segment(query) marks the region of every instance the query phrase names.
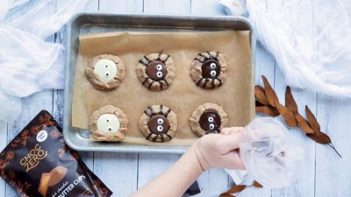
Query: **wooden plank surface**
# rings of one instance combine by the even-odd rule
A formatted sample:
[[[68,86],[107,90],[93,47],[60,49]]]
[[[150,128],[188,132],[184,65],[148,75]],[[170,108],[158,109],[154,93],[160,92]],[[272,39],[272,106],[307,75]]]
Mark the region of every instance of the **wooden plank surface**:
[[[300,175],[297,183],[290,187],[282,189],[250,189],[241,193],[240,196],[256,197],[275,196],[298,196],[307,197],[314,196],[318,197],[333,196],[344,197],[351,196],[351,173],[348,168],[351,164],[351,158],[348,152],[351,148],[349,141],[351,133],[347,130],[351,125],[351,117],[348,113],[351,109],[351,101],[322,95],[310,91],[293,89],[293,93],[297,101],[301,114],[304,114],[304,105],[308,105],[317,116],[323,130],[330,135],[336,147],[343,155],[342,159],[338,158],[334,152],[327,146],[316,144],[311,140],[304,137],[299,129],[290,129],[290,134],[294,136],[305,152],[305,157],[297,173]],[[95,153],[82,153],[83,159],[88,165],[113,191],[115,196],[127,196],[167,169],[178,159],[180,155],[148,154]],[[216,0],[132,0],[128,1],[122,0],[91,0],[84,11],[115,13],[193,15],[212,16],[225,14],[223,10],[218,4]],[[63,90],[52,90],[38,93],[27,98],[23,99],[23,113],[16,121],[8,123],[0,122],[0,149],[4,147],[41,109],[45,109],[52,113],[62,125],[63,107]],[[282,103],[284,103],[284,96],[285,86],[284,77],[279,70],[273,57],[258,44],[256,54],[256,83],[262,85],[260,75],[264,74],[272,82]],[[199,184],[202,192],[199,196],[215,196],[226,189],[232,184],[224,170],[215,169],[205,172],[199,179]],[[0,196],[16,196],[12,189],[1,180],[0,185]],[[48,40],[63,43],[65,39],[64,31],[60,31]],[[61,6],[60,0],[57,0],[57,4],[48,7],[47,12],[52,13]]]

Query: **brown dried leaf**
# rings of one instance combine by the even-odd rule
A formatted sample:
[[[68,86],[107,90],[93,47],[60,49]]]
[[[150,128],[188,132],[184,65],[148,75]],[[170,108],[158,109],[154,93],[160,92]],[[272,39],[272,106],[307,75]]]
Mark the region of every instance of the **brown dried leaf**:
[[[236,197],[234,196],[229,193],[223,193],[219,195],[221,196],[219,197]]]
[[[306,135],[315,141],[316,142],[320,144],[330,144],[331,142],[331,141],[330,137],[326,134],[320,131],[318,133],[308,134]]]
[[[314,132],[314,131],[309,125],[305,119],[299,114],[295,114],[295,117],[297,121],[299,127],[307,134],[313,134]]]
[[[275,116],[279,116],[280,112],[279,114],[279,111],[274,108],[270,106],[256,106],[256,113],[263,113],[267,115],[275,117]]]
[[[255,87],[255,94],[257,101],[264,105],[269,105],[268,101],[266,97],[265,92],[263,88],[257,85]]]
[[[320,132],[320,126],[316,118],[309,108],[308,107],[306,104],[305,109],[305,110],[308,122],[311,127],[315,132],[316,133]]]
[[[263,187],[259,182],[255,181],[254,181],[252,185],[256,188],[263,188]]]
[[[295,100],[291,92],[291,90],[289,86],[287,86],[285,94],[285,106],[291,111],[296,114],[298,114],[298,108]]]
[[[255,102],[255,106],[265,106],[263,104],[256,100]]]
[[[276,104],[279,103],[279,100],[274,90],[271,86],[267,79],[263,74],[262,77],[261,75],[264,85],[265,95],[266,95],[268,102],[271,106],[276,107]]]
[[[221,194],[220,197],[226,197],[229,196],[227,195],[232,196],[231,194],[240,192],[247,188],[247,186],[245,185],[236,185],[234,186],[227,191]]]
[[[294,115],[294,113],[289,110],[279,103],[277,103],[277,109],[280,113],[284,119],[287,125],[291,127],[296,127],[297,125],[297,121]]]

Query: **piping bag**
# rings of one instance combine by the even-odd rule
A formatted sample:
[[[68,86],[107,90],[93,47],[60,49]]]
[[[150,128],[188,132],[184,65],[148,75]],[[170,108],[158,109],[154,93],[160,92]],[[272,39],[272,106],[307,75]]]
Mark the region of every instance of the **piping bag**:
[[[299,161],[303,159],[304,154],[302,148],[292,143],[295,141],[288,131],[285,126],[281,124],[278,120],[268,117],[270,118],[256,118],[245,127],[244,127],[240,138],[239,149],[240,156],[246,168],[246,171],[238,170],[226,170],[236,184],[243,184],[250,183],[255,180],[267,188],[279,188],[288,186],[294,183],[297,177],[297,170]]]

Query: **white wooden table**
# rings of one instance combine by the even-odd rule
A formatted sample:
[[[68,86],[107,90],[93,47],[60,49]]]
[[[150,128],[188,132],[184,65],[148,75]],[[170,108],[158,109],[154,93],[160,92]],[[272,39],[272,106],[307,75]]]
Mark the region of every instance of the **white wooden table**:
[[[330,135],[336,147],[343,156],[341,160],[329,147],[317,144],[303,136],[298,129],[289,129],[294,133],[300,136],[299,142],[306,152],[306,158],[299,169],[300,178],[297,184],[289,188],[272,190],[268,189],[251,189],[244,192],[239,196],[255,196],[259,197],[278,196],[308,197],[312,196],[325,197],[351,197],[351,159],[349,151],[351,151],[351,114],[351,100],[347,100],[330,97],[315,92],[292,89],[302,112],[306,103],[316,115],[321,124],[322,129]],[[171,166],[179,157],[179,155],[149,154],[101,153],[87,152],[81,154],[87,164],[107,185],[114,192],[114,196],[127,196]],[[106,0],[90,0],[85,11],[98,12],[147,14],[199,15],[224,15],[224,11],[215,0]],[[63,113],[63,90],[47,90],[23,99],[23,113],[16,121],[7,123],[0,122],[0,148],[2,149],[41,109],[45,109],[52,113],[62,125]],[[256,82],[261,85],[260,75],[265,74],[273,84],[282,102],[283,102],[285,87],[284,77],[279,70],[273,57],[258,44],[256,55]],[[199,179],[199,183],[202,193],[198,196],[215,196],[229,188],[232,182],[224,171],[219,169],[215,169],[205,172]],[[0,179],[0,196],[16,196],[12,189]],[[50,39],[55,42],[63,42],[65,35],[62,31]],[[57,0],[57,5],[48,6],[48,12],[54,12],[60,6],[60,0]]]

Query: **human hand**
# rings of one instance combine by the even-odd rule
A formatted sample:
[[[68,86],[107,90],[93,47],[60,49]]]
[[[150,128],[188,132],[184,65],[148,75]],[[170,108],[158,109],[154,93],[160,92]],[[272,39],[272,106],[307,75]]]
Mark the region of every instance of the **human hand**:
[[[192,147],[194,151],[198,161],[203,170],[206,170],[210,168],[214,168],[219,167],[217,168],[238,169],[243,170],[246,168],[240,158],[238,150],[239,146],[239,142],[241,135],[242,127],[233,127],[231,128],[226,128],[222,129],[221,134],[209,134],[202,137],[195,142]]]

